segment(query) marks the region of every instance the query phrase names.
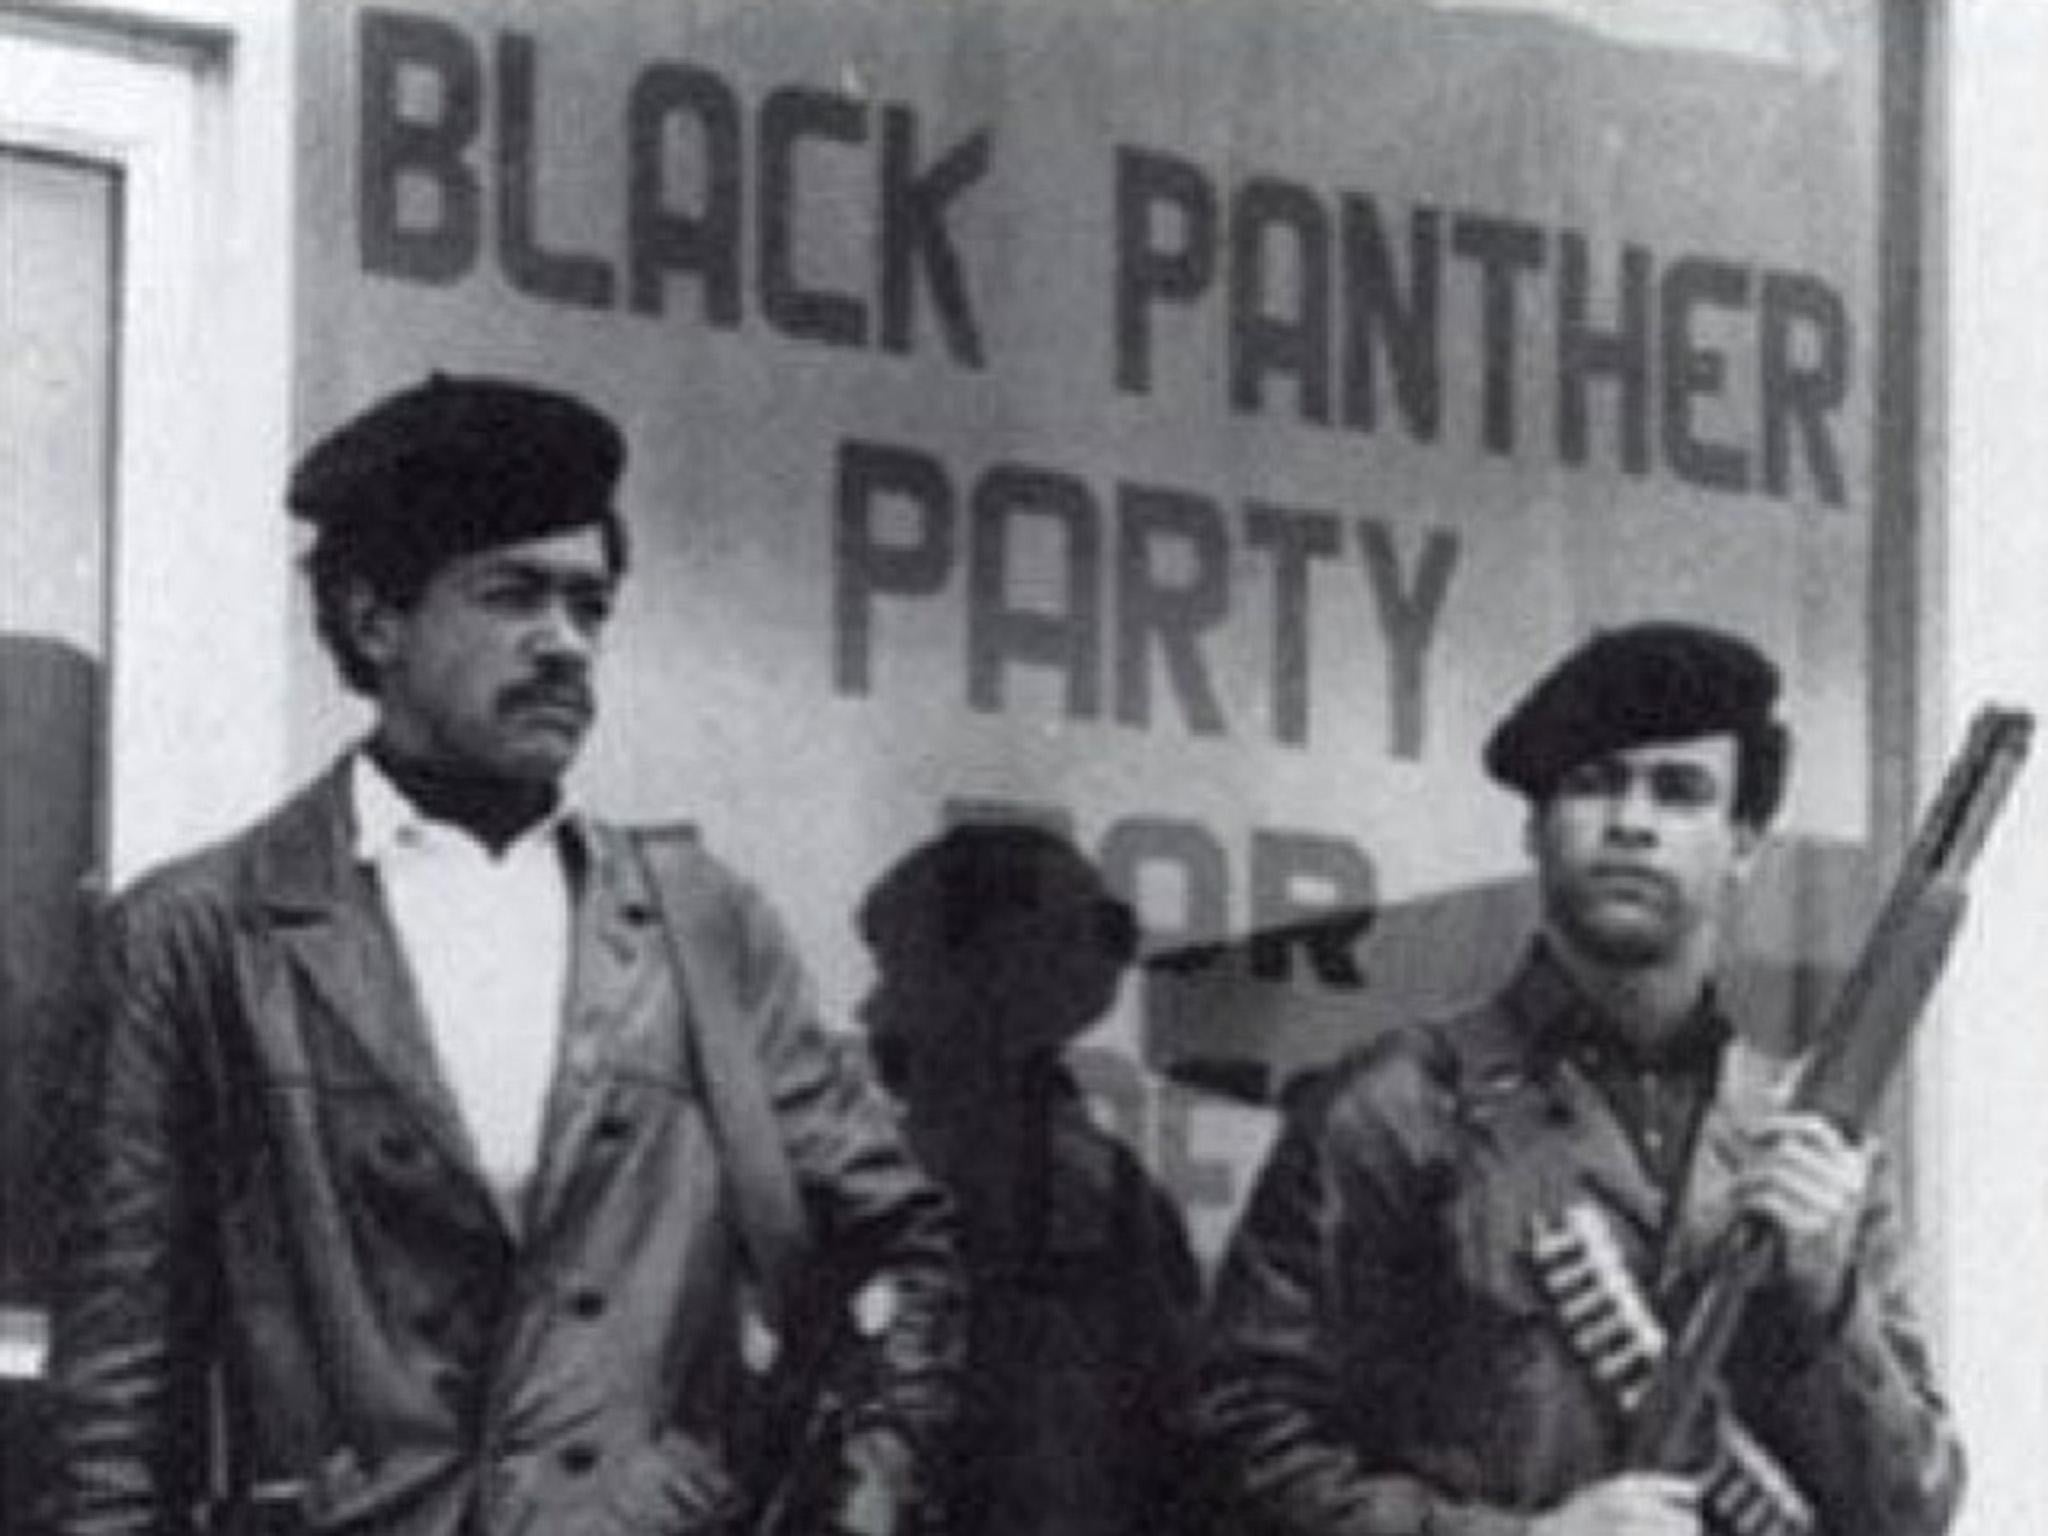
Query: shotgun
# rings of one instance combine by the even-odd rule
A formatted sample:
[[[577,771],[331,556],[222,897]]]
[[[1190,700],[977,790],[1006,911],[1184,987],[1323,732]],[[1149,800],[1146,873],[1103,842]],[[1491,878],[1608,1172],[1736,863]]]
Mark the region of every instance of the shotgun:
[[[1819,1033],[1814,1054],[1794,1095],[1793,1107],[1822,1114],[1853,1141],[1862,1138],[1939,976],[1962,917],[1966,899],[1964,881],[2025,758],[2032,734],[2032,716],[2021,710],[1987,706],[1974,716],[1968,736],[1918,828],[1896,879]],[[1716,1248],[1702,1292],[1659,1361],[1630,1426],[1629,1466],[1683,1472],[1702,1442],[1703,1414],[1712,1406],[1721,1365],[1736,1336],[1750,1293],[1772,1278],[1782,1260],[1783,1233],[1754,1214],[1734,1223]]]

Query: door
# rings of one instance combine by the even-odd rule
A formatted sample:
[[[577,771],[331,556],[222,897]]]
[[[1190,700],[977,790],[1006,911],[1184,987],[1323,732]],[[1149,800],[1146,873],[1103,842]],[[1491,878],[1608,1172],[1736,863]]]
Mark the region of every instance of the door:
[[[4,1440],[0,1440],[0,1526],[20,1529],[36,1446],[30,1393],[43,1348],[43,1309],[53,1284],[56,1228],[73,1140],[66,1132],[66,1107],[75,1097],[90,896],[103,851],[109,531],[111,527],[118,320],[115,304],[123,184],[117,165],[0,142],[0,1382],[8,1391]]]
[[[0,1304],[32,1305],[50,1281],[55,1112],[76,1076],[67,1071],[83,969],[87,891],[102,850],[106,557],[109,530],[116,321],[113,293],[122,184],[116,167],[0,145],[0,538]]]

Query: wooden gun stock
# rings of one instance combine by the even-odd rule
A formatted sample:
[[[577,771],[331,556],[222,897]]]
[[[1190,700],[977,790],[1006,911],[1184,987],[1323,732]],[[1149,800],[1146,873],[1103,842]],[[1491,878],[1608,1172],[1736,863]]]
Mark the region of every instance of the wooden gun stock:
[[[1872,930],[1830,1010],[1795,1097],[1794,1107],[1822,1114],[1853,1140],[1865,1133],[1945,964],[1965,907],[1964,881],[2025,758],[2031,738],[2032,717],[2021,710],[1982,708],[1918,830]],[[1782,1234],[1767,1221],[1752,1216],[1736,1222],[1720,1245],[1705,1285],[1640,1401],[1631,1429],[1628,1462],[1637,1467],[1683,1471],[1701,1443],[1701,1415],[1713,1396],[1722,1362],[1735,1338],[1750,1294],[1774,1275],[1782,1258]]]

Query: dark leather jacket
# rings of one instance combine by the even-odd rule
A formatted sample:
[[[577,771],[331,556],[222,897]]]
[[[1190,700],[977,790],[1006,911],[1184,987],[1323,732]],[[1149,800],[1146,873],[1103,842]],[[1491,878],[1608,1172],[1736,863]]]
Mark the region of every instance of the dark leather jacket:
[[[1682,1195],[1657,1185],[1607,1100],[1559,1045],[1578,1001],[1561,974],[1539,955],[1500,997],[1457,1018],[1397,1031],[1306,1093],[1276,1147],[1220,1272],[1199,1409],[1202,1431],[1261,1528],[1307,1536],[1412,1536],[1420,1531],[1508,1536],[1571,1491],[1617,1470],[1621,1421],[1551,1315],[1527,1258],[1531,1221],[1581,1197],[1595,1200],[1653,1295],[1683,1294],[1710,1232],[1725,1218],[1737,1144],[1722,1100],[1705,1112]],[[1961,1483],[1961,1457],[1902,1275],[1896,1210],[1882,1193],[1869,1204],[1853,1281],[1839,1316],[1808,1317],[1785,1295],[1760,1296],[1726,1378],[1739,1415],[1813,1504],[1823,1536],[1929,1536],[1947,1526]]]
[[[147,878],[117,904],[109,924],[89,1162],[53,1338],[59,1536],[185,1532],[216,1473],[294,1530],[403,1536],[668,1536],[721,1529],[733,1506],[722,1428],[740,1367],[736,1227],[684,1039],[656,907],[621,833],[577,822],[575,908],[562,1057],[521,1237],[508,1230],[463,1134],[371,873],[354,860],[345,774],[336,770],[253,831]],[[737,991],[803,1191],[831,1241],[894,1277],[899,1303],[884,1349],[886,1410],[914,1441],[927,1444],[952,1413],[962,1341],[958,1274],[948,1202],[910,1163],[883,1101],[821,1038],[791,946],[762,902],[740,881],[716,872],[712,884],[733,907]]]

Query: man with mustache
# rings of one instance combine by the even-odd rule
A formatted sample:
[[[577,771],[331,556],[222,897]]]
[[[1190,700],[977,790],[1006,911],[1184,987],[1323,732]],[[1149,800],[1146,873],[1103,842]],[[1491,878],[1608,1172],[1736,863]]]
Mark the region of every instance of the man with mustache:
[[[625,445],[609,418],[575,397],[510,380],[437,376],[378,402],[315,445],[294,470],[287,500],[314,532],[307,561],[317,628],[347,684],[374,706],[373,730],[311,786],[248,832],[141,879],[110,914],[89,1157],[52,1349],[57,1422],[53,1529],[65,1536],[125,1533],[343,1531],[382,1536],[675,1536],[739,1530],[748,1493],[734,1484],[731,1425],[751,1365],[744,1281],[763,1292],[743,1206],[755,1192],[711,1101],[708,1031],[737,1035],[804,1203],[848,1288],[871,1281],[878,1383],[846,1438],[833,1527],[898,1530],[957,1394],[961,1294],[951,1207],[908,1158],[883,1099],[823,1038],[785,933],[750,887],[689,846],[651,860],[635,837],[576,808],[562,787],[595,713],[593,673],[629,550],[615,502]]]
[[[1782,794],[1790,737],[1773,713],[1779,677],[1769,661],[1740,638],[1690,624],[1650,622],[1598,633],[1539,680],[1490,735],[1485,766],[1527,801],[1526,842],[1538,876],[1541,929],[1504,991],[1462,1012],[1395,1030],[1300,1091],[1220,1272],[1198,1415],[1252,1530],[1296,1536],[1685,1536],[1704,1531],[1761,1536],[1930,1536],[1948,1525],[1961,1485],[1961,1458],[1904,1280],[1896,1205],[1866,1146],[1849,1145],[1827,1120],[1785,1107],[1792,1069],[1737,1036],[1713,984],[1735,893],[1750,871]],[[1629,1316],[1620,1294],[1676,1318],[1699,1287],[1706,1247],[1737,1210],[1763,1213],[1786,1234],[1782,1276],[1756,1298],[1724,1376],[1729,1413],[1695,1476],[1625,1470],[1626,1407],[1608,1325]],[[1622,1272],[1588,1322],[1582,1290],[1555,1285],[1548,1236],[1567,1211],[1590,1214]],[[1710,1454],[1741,1439],[1739,1477]]]

